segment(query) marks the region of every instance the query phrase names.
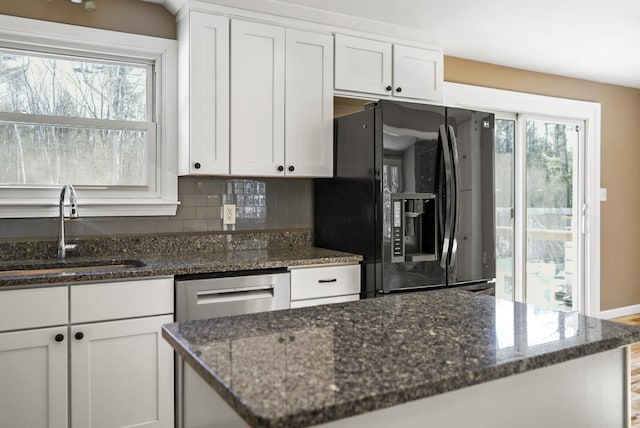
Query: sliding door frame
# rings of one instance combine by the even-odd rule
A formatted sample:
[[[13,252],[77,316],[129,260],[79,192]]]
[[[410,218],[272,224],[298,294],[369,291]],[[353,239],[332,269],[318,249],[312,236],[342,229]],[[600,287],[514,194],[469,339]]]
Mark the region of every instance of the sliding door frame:
[[[583,283],[580,288],[585,291],[579,306],[582,314],[600,317],[600,154],[601,108],[600,103],[551,97],[454,83],[444,82],[444,104],[448,106],[496,112],[501,112],[584,122],[584,159],[582,175],[584,179],[584,195],[585,207],[582,218],[584,234],[584,255],[581,262]],[[514,273],[516,277],[524,266],[516,264]],[[515,168],[522,167],[518,163],[517,147],[514,147],[516,159]],[[516,195],[515,202],[522,198],[521,204],[525,203],[522,195]],[[520,188],[518,183],[514,183],[516,191]],[[518,301],[525,296],[516,296]],[[524,238],[516,235],[515,240]],[[515,243],[517,248],[520,243]],[[517,216],[514,220],[519,221]]]

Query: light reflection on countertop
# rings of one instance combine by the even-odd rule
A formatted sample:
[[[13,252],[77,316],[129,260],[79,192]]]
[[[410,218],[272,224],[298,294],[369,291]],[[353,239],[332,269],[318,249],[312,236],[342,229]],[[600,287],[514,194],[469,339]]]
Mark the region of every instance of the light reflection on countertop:
[[[576,346],[583,344],[595,343],[602,338],[601,320],[582,316],[576,312],[558,311],[531,305],[525,305],[497,298],[495,303],[496,337],[497,361],[505,361],[520,356],[533,355],[560,347]]]

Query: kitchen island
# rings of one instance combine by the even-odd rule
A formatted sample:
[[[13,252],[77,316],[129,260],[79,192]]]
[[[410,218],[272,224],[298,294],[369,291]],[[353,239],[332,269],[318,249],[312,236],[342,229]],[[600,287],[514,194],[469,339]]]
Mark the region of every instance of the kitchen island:
[[[455,290],[435,290],[339,304],[172,324],[163,327],[163,336],[174,348],[248,425],[253,427],[348,426],[463,426],[520,427],[555,426],[609,427],[626,425],[626,345],[640,341],[640,329],[570,313],[564,313]]]

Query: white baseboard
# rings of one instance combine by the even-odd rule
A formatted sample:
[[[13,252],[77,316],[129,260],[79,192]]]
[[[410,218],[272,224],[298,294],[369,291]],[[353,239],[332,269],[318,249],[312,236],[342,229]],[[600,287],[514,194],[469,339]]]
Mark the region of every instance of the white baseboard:
[[[640,313],[640,304],[639,304],[618,308],[602,311],[600,311],[600,318],[605,319],[609,319],[621,317],[635,314]]]

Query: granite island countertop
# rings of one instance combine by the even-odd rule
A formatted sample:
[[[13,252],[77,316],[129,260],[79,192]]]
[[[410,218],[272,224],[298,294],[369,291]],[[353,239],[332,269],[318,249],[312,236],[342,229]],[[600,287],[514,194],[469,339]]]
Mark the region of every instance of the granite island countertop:
[[[573,313],[564,313],[455,290],[434,290],[347,303],[170,324],[163,327],[163,336],[176,350],[221,396],[251,427],[298,427],[319,424],[392,406],[617,348],[640,340],[640,329]]]
[[[72,282],[110,280],[129,278],[171,275],[185,275],[261,269],[283,268],[297,266],[348,263],[359,263],[363,258],[358,255],[304,245],[280,248],[215,251],[200,251],[156,254],[135,253],[130,251],[122,253],[122,257],[105,256],[101,257],[76,258],[68,260],[67,265],[71,266],[91,264],[98,265],[126,263],[133,261],[142,261],[142,266],[111,270],[106,266],[94,271],[64,271],[64,262],[62,272],[25,274],[21,273],[13,275],[1,272],[16,269],[33,269],[50,266],[61,266],[54,261],[26,260],[0,262],[0,289],[5,287],[54,286]]]

